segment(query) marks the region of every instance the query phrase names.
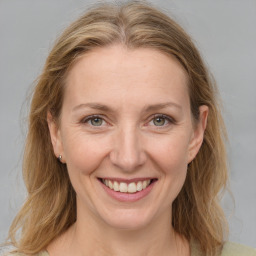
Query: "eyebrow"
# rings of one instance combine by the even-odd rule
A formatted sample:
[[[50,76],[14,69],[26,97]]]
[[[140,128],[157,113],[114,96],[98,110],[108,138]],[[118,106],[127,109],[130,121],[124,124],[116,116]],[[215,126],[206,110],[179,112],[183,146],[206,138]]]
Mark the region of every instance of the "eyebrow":
[[[113,112],[113,110],[107,106],[99,103],[83,103],[85,104],[80,104],[76,106],[72,109],[72,113],[73,112],[79,109],[84,108],[88,108],[104,111],[109,112]]]
[[[143,112],[150,112],[163,109],[165,108],[172,107],[176,108],[180,110],[182,109],[182,106],[176,103],[172,102],[164,102],[166,103],[161,103],[145,106],[142,111]],[[107,112],[114,112],[114,110],[106,105],[98,103],[83,103],[85,104],[80,104],[76,106],[72,109],[72,113],[73,112],[82,108],[89,108],[97,110],[99,110]]]
[[[150,105],[145,107],[143,110],[143,112],[149,112],[159,110],[170,107],[172,107],[176,108],[180,110],[182,109],[182,106],[176,103],[172,102],[165,102],[167,103],[162,103]]]

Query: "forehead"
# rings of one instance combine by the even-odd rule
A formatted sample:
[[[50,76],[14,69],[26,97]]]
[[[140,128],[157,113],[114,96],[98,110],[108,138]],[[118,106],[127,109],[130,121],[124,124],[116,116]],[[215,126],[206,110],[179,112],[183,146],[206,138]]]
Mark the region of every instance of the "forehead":
[[[138,100],[142,101],[142,95],[144,100],[164,100],[171,97],[175,100],[184,100],[184,96],[188,97],[187,76],[186,72],[176,58],[163,53],[157,50],[146,48],[128,49],[121,45],[112,45],[107,47],[97,48],[83,55],[73,66],[69,72],[66,80],[67,85],[64,99],[68,97],[75,101],[90,101],[95,99],[96,96],[98,101],[106,101],[110,103],[115,99],[122,99],[128,102]]]

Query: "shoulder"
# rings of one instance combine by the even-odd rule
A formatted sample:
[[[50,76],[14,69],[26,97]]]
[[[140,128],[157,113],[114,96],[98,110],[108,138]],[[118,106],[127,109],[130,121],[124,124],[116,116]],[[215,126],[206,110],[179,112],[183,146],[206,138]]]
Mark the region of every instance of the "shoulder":
[[[243,245],[231,242],[225,242],[223,246],[222,252],[221,252],[220,256],[256,256],[256,249]],[[191,247],[191,256],[203,256],[203,254],[198,243],[194,241],[192,241],[190,245]]]
[[[256,256],[256,249],[239,244],[230,242],[226,242],[224,245],[221,256]]]

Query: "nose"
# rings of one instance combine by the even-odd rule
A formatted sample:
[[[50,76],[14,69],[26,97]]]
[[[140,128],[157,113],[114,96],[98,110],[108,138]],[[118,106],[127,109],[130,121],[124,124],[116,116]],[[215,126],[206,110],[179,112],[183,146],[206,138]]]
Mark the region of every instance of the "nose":
[[[110,159],[112,163],[113,164],[118,167],[122,170],[131,172],[136,170],[143,165],[146,161],[146,154],[143,148],[143,146],[141,142],[139,131],[136,131],[136,128],[127,128],[120,130],[116,135],[115,133],[114,141],[114,145],[111,152],[110,153]]]

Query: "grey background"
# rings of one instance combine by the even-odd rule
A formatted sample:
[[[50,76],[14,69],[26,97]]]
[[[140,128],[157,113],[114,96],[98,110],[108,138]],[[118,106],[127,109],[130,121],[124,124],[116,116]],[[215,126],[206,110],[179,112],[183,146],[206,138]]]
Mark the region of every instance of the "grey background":
[[[224,104],[224,115],[229,134],[230,144],[228,148],[230,164],[231,187],[235,200],[235,207],[232,206],[232,198],[226,193],[222,202],[230,224],[230,240],[251,246],[256,247],[256,166],[256,80],[256,0],[250,0],[221,0],[212,1],[208,0],[167,0],[151,1],[168,12],[191,34],[217,81]],[[29,88],[40,73],[48,53],[55,39],[66,26],[80,14],[81,14],[87,5],[96,1],[68,0],[0,0],[0,152],[0,242],[3,242],[7,234],[11,221],[25,198],[25,190],[21,178],[22,153],[26,126],[26,116],[27,106],[24,102]]]

